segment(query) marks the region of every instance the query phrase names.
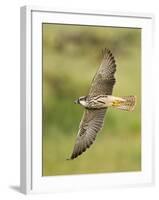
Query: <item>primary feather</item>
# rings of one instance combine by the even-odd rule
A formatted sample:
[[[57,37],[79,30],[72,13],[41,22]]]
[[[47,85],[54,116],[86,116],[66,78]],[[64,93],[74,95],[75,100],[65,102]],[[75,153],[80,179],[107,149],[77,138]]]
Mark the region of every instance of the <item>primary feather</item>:
[[[94,96],[102,94],[106,94],[111,95],[113,90],[113,87],[115,83],[115,79],[114,75],[116,70],[116,67],[115,60],[110,50],[106,49],[103,52],[103,59],[101,64],[93,79],[90,89],[89,94],[90,96]]]
[[[99,110],[85,110],[83,117],[80,124],[79,131],[77,136],[76,141],[71,158],[72,159],[76,158],[78,156],[83,153],[86,149],[90,147],[93,143],[99,130],[102,128],[104,120],[104,116],[105,116],[106,109],[101,109]]]

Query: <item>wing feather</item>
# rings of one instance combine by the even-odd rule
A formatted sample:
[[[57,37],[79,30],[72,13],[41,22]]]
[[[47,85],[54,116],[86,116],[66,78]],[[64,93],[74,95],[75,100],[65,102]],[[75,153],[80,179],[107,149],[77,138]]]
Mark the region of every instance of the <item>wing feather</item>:
[[[116,70],[116,67],[115,60],[110,50],[106,49],[103,52],[103,59],[101,64],[98,70],[93,79],[89,93],[89,96],[94,96],[102,94],[106,94],[111,95],[112,93],[113,87],[115,83],[115,79],[114,75]]]
[[[76,140],[75,145],[73,151],[73,152],[70,159],[74,159],[75,158],[84,152],[88,148],[91,146],[96,138],[97,133],[99,132],[103,125],[104,118],[106,110],[107,109],[102,109],[98,110],[85,110],[83,117],[81,121],[78,134]]]

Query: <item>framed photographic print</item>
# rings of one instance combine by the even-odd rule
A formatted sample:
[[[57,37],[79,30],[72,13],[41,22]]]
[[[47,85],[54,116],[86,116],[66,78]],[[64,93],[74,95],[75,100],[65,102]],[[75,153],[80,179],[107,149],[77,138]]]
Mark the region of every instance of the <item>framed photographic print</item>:
[[[71,11],[34,7],[21,7],[21,191],[25,193],[70,191],[121,186],[130,186],[149,185],[153,183],[153,112],[152,93],[152,34],[153,18],[150,14],[117,13],[100,11],[81,11],[77,10]]]

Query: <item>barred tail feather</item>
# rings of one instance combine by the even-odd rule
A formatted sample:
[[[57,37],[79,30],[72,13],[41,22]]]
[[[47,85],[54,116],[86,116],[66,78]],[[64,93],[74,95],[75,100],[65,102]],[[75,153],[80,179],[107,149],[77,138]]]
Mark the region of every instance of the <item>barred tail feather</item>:
[[[136,101],[136,96],[123,96],[125,97],[120,97],[126,101],[122,101],[116,106],[115,107],[122,110],[129,111],[133,111],[135,109]]]

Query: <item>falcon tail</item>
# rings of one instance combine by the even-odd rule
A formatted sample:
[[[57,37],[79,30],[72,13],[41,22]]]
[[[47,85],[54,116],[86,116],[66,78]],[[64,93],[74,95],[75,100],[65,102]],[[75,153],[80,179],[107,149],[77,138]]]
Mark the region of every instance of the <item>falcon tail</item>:
[[[124,96],[126,97],[122,97],[120,98],[124,100],[123,101],[115,100],[113,102],[112,106],[121,110],[129,111],[133,111],[135,107],[136,103],[136,96]]]

